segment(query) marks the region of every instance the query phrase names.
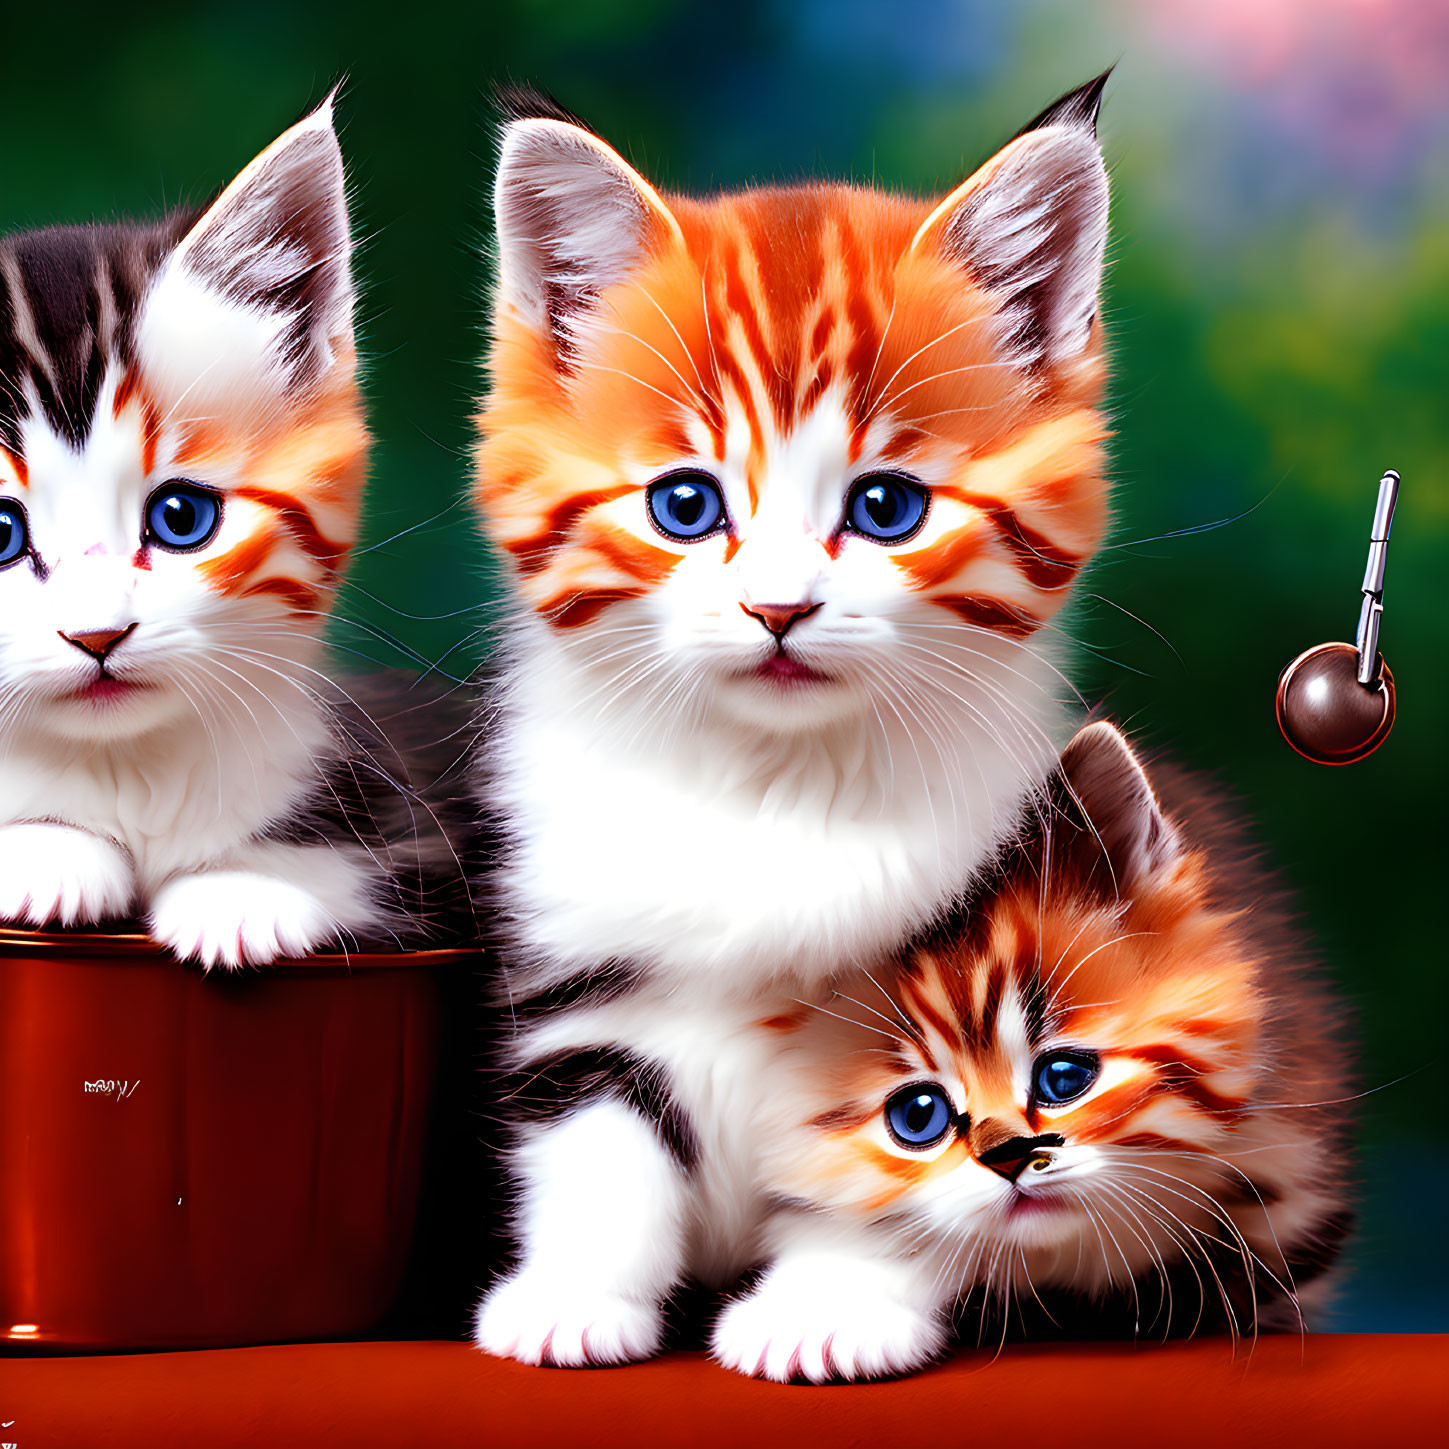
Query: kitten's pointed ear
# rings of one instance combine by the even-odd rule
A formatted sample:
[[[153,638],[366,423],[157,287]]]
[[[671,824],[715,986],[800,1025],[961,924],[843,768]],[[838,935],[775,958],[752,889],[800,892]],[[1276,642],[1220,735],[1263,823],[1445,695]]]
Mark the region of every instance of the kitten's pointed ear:
[[[1083,727],[1064,750],[1059,765],[1062,786],[1059,808],[1069,827],[1058,835],[1066,852],[1088,878],[1100,883],[1109,894],[1123,897],[1144,880],[1173,863],[1182,854],[1182,840],[1162,810],[1146,772],[1121,732],[1103,720]]]
[[[1060,125],[1087,129],[1095,137],[1105,87],[1115,67],[1111,67],[1087,83],[1067,93],[1046,107],[1017,133],[1018,137],[1055,125]]]
[[[556,348],[568,349],[572,327],[602,289],[621,280],[669,238],[679,239],[679,225],[658,193],[608,145],[555,107],[547,115],[514,116],[503,131],[495,190],[495,213],[499,264],[498,302],[534,329],[549,332]]]
[[[1097,312],[1108,224],[1109,192],[1107,173],[1095,129],[1107,73],[1056,101],[938,206],[917,234],[912,248],[934,246],[958,262],[1001,300],[1007,347],[1014,361],[1027,368],[1051,368],[1085,351]]]
[[[243,169],[184,236],[168,261],[166,270],[271,323],[273,353],[297,381],[308,381],[323,373],[340,351],[351,349],[354,294],[351,273],[351,240],[342,157],[333,121],[334,90],[319,107],[290,128]]]

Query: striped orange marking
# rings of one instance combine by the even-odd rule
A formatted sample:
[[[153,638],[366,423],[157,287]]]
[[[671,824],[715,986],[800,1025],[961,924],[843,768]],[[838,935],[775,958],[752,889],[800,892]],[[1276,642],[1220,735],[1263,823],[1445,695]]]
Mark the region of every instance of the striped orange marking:
[[[198,573],[220,593],[238,592],[238,586],[251,577],[269,561],[277,546],[284,538],[283,529],[274,525],[256,531],[222,555],[203,559],[197,565]]]
[[[22,488],[28,488],[29,484],[28,465],[23,457],[0,444],[0,454],[13,470],[18,485]]]
[[[330,570],[336,569],[348,551],[348,546],[341,542],[330,539],[320,530],[307,506],[299,498],[270,489],[244,486],[234,490],[238,496],[263,505],[277,514],[294,540],[303,551]]]
[[[584,627],[610,605],[627,599],[640,597],[647,591],[642,588],[621,588],[615,587],[579,591],[556,603],[552,610],[546,611],[545,616],[549,622],[561,629],[572,629]]]
[[[981,595],[960,595],[932,598],[931,602],[949,610],[965,622],[981,629],[999,633],[1010,638],[1022,638],[1028,636],[1041,626],[1044,621],[1013,603]]]
[[[305,615],[316,611],[321,605],[323,598],[322,592],[314,586],[303,581],[286,577],[274,577],[257,581],[241,591],[243,596],[274,595],[288,603],[294,613]]]

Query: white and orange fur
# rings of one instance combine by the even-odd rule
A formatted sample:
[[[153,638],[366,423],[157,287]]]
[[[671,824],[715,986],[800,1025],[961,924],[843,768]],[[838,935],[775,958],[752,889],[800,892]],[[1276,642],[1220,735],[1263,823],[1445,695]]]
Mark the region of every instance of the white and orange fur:
[[[342,810],[328,773],[395,774],[364,715],[339,730],[351,700],[325,673],[321,633],[355,535],[368,446],[353,337],[352,244],[331,98],[258,155],[206,210],[160,221],[23,232],[0,243],[4,303],[0,503],[26,524],[26,551],[0,568],[0,920],[66,925],[140,917],[157,940],[203,965],[261,963],[329,943],[390,936],[398,925],[388,841],[333,836],[312,817]],[[147,508],[174,479],[219,499],[220,527],[200,548],[173,552],[147,535]],[[409,786],[391,781],[405,826],[398,853],[416,856]]]
[[[721,1283],[755,1258],[748,1119],[760,1049],[750,1030],[771,999],[814,994],[842,971],[881,960],[961,891],[1015,826],[1072,727],[1051,621],[1105,529],[1103,346],[1097,303],[1107,224],[1107,178],[1094,128],[1101,81],[1061,101],[944,199],[921,201],[839,184],[760,190],[705,200],[661,194],[597,137],[565,115],[525,101],[504,132],[496,192],[499,274],[477,489],[485,525],[511,567],[518,606],[489,719],[480,801],[498,831],[492,891],[503,994],[517,1024],[505,1049],[520,1257],[480,1307],[476,1340],[488,1350],[535,1363],[613,1362],[646,1356],[660,1343],[663,1299],[686,1272]],[[886,545],[844,526],[851,490],[880,475],[929,493],[929,510],[911,538]],[[678,542],[650,523],[649,485],[682,469],[718,490],[726,523],[699,543]]]

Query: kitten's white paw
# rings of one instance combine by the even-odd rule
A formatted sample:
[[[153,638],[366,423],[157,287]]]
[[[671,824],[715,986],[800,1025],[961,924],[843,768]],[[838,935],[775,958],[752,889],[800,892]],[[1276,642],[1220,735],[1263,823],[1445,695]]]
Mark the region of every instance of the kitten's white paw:
[[[922,1367],[940,1354],[946,1343],[945,1323],[895,1300],[858,1291],[859,1284],[841,1283],[835,1291],[822,1291],[819,1284],[810,1285],[767,1278],[755,1292],[726,1306],[716,1322],[711,1339],[712,1354],[724,1365],[747,1375],[787,1382],[803,1378],[813,1383],[870,1378],[907,1372]]]
[[[560,1286],[556,1279],[546,1280],[525,1271],[497,1285],[480,1305],[475,1324],[474,1341],[487,1352],[526,1363],[572,1367],[605,1365],[643,1360],[657,1352],[662,1338],[662,1314],[658,1305],[636,1302],[613,1293],[572,1286]]]
[[[329,942],[336,936],[337,924],[319,900],[303,886],[258,872],[220,870],[175,878],[162,887],[153,901],[149,924],[153,938],[172,949],[182,960],[196,960],[208,968],[219,966],[265,965],[281,956],[301,956]]]
[[[124,917],[130,910],[135,891],[134,871],[124,852],[112,842],[92,833],[56,824],[38,823],[7,826],[0,830],[0,919],[41,926],[53,923],[68,926]]]

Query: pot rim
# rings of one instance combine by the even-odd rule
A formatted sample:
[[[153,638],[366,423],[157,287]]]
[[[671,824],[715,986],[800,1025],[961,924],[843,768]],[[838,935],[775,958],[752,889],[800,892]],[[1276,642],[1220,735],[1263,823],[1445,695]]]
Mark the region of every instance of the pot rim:
[[[125,958],[147,964],[161,964],[195,970],[197,964],[180,962],[165,948],[141,932],[59,931],[31,930],[0,926],[0,959],[44,956]],[[458,945],[403,951],[318,952],[303,958],[280,958],[264,967],[218,968],[216,974],[225,977],[258,972],[336,970],[347,971],[360,968],[390,968],[425,967],[457,963],[481,954],[478,946]]]

